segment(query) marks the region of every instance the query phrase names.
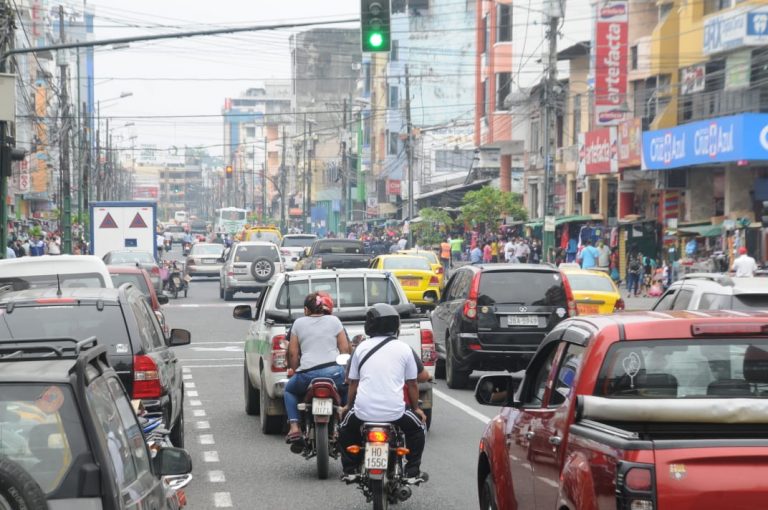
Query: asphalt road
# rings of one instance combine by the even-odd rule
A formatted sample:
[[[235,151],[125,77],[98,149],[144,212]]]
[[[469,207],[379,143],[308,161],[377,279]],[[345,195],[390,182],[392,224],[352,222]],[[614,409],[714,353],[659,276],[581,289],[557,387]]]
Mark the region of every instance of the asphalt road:
[[[194,480],[186,491],[189,509],[241,508],[300,509],[325,507],[339,509],[367,508],[365,499],[355,486],[348,486],[337,480],[341,473],[339,461],[332,462],[329,480],[317,480],[315,463],[290,452],[281,435],[265,436],[258,429],[258,417],[245,415],[243,394],[243,340],[249,324],[232,318],[232,308],[238,304],[253,304],[255,295],[239,294],[231,304],[218,298],[218,280],[201,278],[192,281],[188,298],[173,299],[164,307],[169,326],[190,329],[193,343],[176,351],[184,367],[185,387],[186,447],[193,458]],[[415,488],[411,499],[399,506],[403,509],[477,509],[476,466],[478,441],[486,424],[494,415],[495,409],[480,406],[475,401],[471,390],[449,390],[442,380],[435,387],[432,428],[429,432],[422,468],[431,475],[428,484]],[[648,307],[646,302],[629,300],[628,308]]]

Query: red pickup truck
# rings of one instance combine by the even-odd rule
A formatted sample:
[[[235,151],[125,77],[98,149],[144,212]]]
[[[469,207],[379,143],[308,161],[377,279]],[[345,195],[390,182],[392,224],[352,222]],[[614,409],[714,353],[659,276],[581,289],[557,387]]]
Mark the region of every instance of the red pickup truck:
[[[562,322],[544,340],[531,362],[522,381],[510,375],[492,375],[481,378],[474,393],[479,403],[503,407],[499,415],[489,423],[480,442],[477,479],[481,509],[614,510],[723,510],[768,508],[768,312],[696,312],[652,312],[576,318]]]

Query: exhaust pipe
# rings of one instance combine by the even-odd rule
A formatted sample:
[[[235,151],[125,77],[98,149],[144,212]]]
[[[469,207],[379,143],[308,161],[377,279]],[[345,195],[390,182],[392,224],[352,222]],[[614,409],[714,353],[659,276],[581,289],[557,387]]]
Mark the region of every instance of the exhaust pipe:
[[[405,487],[400,487],[397,492],[397,497],[399,501],[403,502],[407,500],[411,497],[412,493],[411,488],[407,486],[403,486]]]

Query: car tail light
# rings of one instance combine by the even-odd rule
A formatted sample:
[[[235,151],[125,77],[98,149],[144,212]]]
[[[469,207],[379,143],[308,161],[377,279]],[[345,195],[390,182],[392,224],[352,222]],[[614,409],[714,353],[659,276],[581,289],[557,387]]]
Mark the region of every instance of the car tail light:
[[[631,468],[625,475],[624,483],[627,488],[634,491],[648,491],[652,489],[652,475],[650,469],[640,468]]]
[[[436,269],[435,268],[435,273],[439,275],[442,274],[444,274],[444,268],[441,266]]]
[[[281,334],[282,335],[277,335],[272,338],[272,362],[271,367],[273,372],[283,372],[287,370],[287,354],[288,342],[285,335]]]
[[[625,309],[625,303],[623,299],[619,297],[615,303],[614,308],[614,312],[624,311]]]
[[[163,393],[163,389],[160,380],[158,367],[154,360],[149,356],[145,355],[136,355],[134,358],[133,399],[138,399],[159,398]]]
[[[331,389],[326,386],[320,386],[318,387],[313,389],[313,396],[317,398],[329,398],[333,395],[331,395]]]
[[[435,348],[433,333],[430,329],[421,329],[421,357],[422,363],[426,366],[434,366],[437,358],[437,354]]]
[[[480,271],[473,276],[468,297],[464,304],[463,313],[466,318],[473,320],[477,318],[477,300],[479,292],[479,286],[481,274]]]
[[[578,315],[577,307],[572,288],[568,279],[565,274],[561,272],[560,274],[563,281],[564,290],[566,295],[567,309],[567,313],[569,317],[574,317]]]
[[[439,278],[436,276],[432,276],[430,279],[429,285],[439,285]]]
[[[159,266],[154,266],[150,268],[150,273],[155,276],[160,276],[160,271]]]
[[[622,510],[655,510],[656,506],[656,492],[654,480],[654,470],[652,465],[648,464],[641,464],[625,462],[621,462],[617,467],[616,491],[618,498],[618,503],[617,507]]]
[[[226,275],[230,277],[234,276],[234,272],[232,270],[228,270],[230,271],[227,271]]]
[[[373,429],[368,431],[367,438],[368,442],[375,443],[384,443],[388,442],[389,435],[387,431],[380,429]]]

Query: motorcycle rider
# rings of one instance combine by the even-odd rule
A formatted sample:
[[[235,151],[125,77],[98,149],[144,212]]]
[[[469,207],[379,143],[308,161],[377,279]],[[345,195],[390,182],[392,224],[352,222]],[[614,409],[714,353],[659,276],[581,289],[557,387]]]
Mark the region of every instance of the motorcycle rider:
[[[352,356],[349,373],[348,403],[341,412],[346,414],[340,426],[339,441],[344,474],[341,479],[350,483],[359,477],[359,458],[345,450],[349,446],[362,443],[361,429],[364,422],[389,422],[400,428],[405,435],[407,447],[410,451],[406,457],[405,480],[411,484],[428,480],[428,475],[420,470],[421,459],[425,444],[425,428],[426,416],[420,408],[407,409],[403,397],[403,385],[407,386],[409,402],[418,402],[419,393],[417,381],[418,371],[412,349],[399,339],[400,316],[395,308],[385,303],[377,303],[366,312],[365,332],[370,338],[359,345]]]
[[[336,359],[339,354],[348,354],[349,348],[346,333],[340,320],[332,315],[333,301],[330,295],[324,292],[313,292],[306,296],[304,303],[304,316],[296,320],[291,327],[288,351],[288,375],[290,379],[285,387],[284,400],[290,428],[285,441],[290,444],[293,453],[301,453],[303,447],[302,434],[299,423],[300,417],[298,407],[299,399],[303,398],[312,380],[318,377],[332,378],[343,400],[344,368],[336,364]]]

